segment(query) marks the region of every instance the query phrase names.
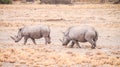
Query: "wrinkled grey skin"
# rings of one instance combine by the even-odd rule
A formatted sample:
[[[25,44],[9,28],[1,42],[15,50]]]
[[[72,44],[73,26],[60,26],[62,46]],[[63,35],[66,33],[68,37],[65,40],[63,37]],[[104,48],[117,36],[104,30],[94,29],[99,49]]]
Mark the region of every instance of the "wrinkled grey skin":
[[[50,28],[48,26],[42,25],[37,25],[35,26],[26,26],[24,27],[19,29],[18,32],[17,36],[13,36],[15,37],[11,36],[11,37],[15,42],[19,42],[24,36],[24,44],[26,44],[29,37],[30,38],[31,38],[34,44],[36,44],[35,39],[38,39],[44,37],[45,39],[45,44],[50,44],[51,43],[50,32]]]
[[[60,41],[62,41],[62,45],[64,46],[68,46],[67,45],[71,40],[72,42],[70,46],[72,48],[74,45],[75,44],[80,48],[81,48],[78,42],[88,42],[93,46],[90,48],[94,49],[96,46],[96,42],[98,38],[98,34],[96,30],[92,27],[87,25],[83,25],[79,26],[75,26],[69,27],[65,33],[64,34],[63,40]]]

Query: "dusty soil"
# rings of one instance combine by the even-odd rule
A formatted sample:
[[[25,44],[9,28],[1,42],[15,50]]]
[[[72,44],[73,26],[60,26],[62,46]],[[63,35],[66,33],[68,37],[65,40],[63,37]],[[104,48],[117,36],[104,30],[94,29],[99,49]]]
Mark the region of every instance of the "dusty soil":
[[[120,5],[114,5],[106,4],[102,5],[96,4],[90,4],[86,5],[0,5],[0,67],[111,67],[120,67]],[[66,30],[68,27],[77,25],[81,25],[83,24],[93,26],[97,30],[99,34],[99,38],[97,42],[97,46],[96,49],[90,49],[91,45],[88,43],[80,43],[81,48],[77,48],[75,45],[73,48],[69,48],[69,44],[67,47],[62,46],[61,42],[59,41],[63,36],[61,32]],[[10,35],[14,35],[17,34],[18,28],[22,27],[27,25],[46,25],[50,26],[51,30],[51,33],[52,43],[47,45],[44,44],[44,38],[36,40],[37,44],[38,45],[34,45],[31,40],[28,40],[27,45],[23,45],[23,38],[20,42],[16,43],[10,38]]]

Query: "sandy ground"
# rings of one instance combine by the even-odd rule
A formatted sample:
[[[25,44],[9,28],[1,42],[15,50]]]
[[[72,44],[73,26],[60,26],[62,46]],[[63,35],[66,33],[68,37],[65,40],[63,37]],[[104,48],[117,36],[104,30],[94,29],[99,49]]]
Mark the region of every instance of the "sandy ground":
[[[113,5],[107,4],[103,5],[95,4],[90,4],[88,5],[0,5],[0,67],[120,67],[120,5]],[[83,24],[93,26],[97,30],[99,34],[99,38],[97,42],[97,46],[96,49],[90,49],[91,45],[88,43],[80,43],[80,44],[82,48],[78,48],[75,46],[72,48],[66,47],[62,46],[61,42],[59,41],[63,36],[61,32],[66,30],[68,27],[77,25],[81,25]],[[22,27],[27,25],[46,25],[50,26],[51,30],[51,33],[52,43],[47,45],[44,44],[44,38],[36,40],[37,44],[38,45],[34,45],[31,40],[28,40],[27,45],[23,45],[23,38],[19,43],[15,43],[10,37],[10,35],[14,35],[17,34],[18,28]]]

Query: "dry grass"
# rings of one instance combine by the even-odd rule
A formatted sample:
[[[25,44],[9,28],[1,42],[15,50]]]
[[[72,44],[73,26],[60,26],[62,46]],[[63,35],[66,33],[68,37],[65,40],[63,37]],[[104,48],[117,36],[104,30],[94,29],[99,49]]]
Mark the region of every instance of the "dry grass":
[[[38,48],[32,48],[28,47],[30,48],[19,48],[21,49],[12,48],[0,49],[0,62],[6,62],[15,63],[15,64],[15,65],[24,64],[28,65],[29,66],[41,66],[39,65],[46,66],[52,66],[56,65],[58,66],[62,66],[67,65],[65,66],[70,66],[78,64],[90,63],[89,64],[97,66],[107,64],[116,66],[120,66],[120,57],[110,56],[109,56],[104,52],[99,50],[95,50],[97,51],[93,53],[94,52],[87,52],[85,53],[87,54],[83,55],[76,53],[72,52],[68,51],[70,52],[66,52],[64,53],[63,51],[59,53],[56,51],[52,49],[48,49],[44,47]],[[16,62],[18,63],[16,64],[15,61]]]

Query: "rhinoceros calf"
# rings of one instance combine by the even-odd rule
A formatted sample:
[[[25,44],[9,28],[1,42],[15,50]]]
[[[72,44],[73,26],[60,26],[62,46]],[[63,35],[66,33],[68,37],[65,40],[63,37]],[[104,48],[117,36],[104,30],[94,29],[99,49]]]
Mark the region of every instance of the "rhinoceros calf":
[[[98,38],[98,34],[96,30],[92,27],[87,25],[81,25],[79,26],[73,26],[68,28],[64,34],[63,40],[60,41],[62,41],[62,45],[64,46],[68,46],[67,45],[71,40],[72,42],[70,46],[71,47],[73,47],[75,43],[79,48],[81,48],[78,42],[88,42],[93,46],[90,48],[94,49],[96,46],[96,42]]]
[[[18,32],[17,36],[13,36],[15,37],[11,36],[11,37],[15,42],[19,42],[24,36],[24,43],[25,45],[29,37],[30,38],[31,38],[34,44],[36,44],[35,39],[38,39],[44,37],[45,39],[45,44],[49,44],[51,42],[50,39],[51,39],[50,36],[50,28],[48,26],[44,25],[38,25],[34,26],[26,26],[19,29]]]

